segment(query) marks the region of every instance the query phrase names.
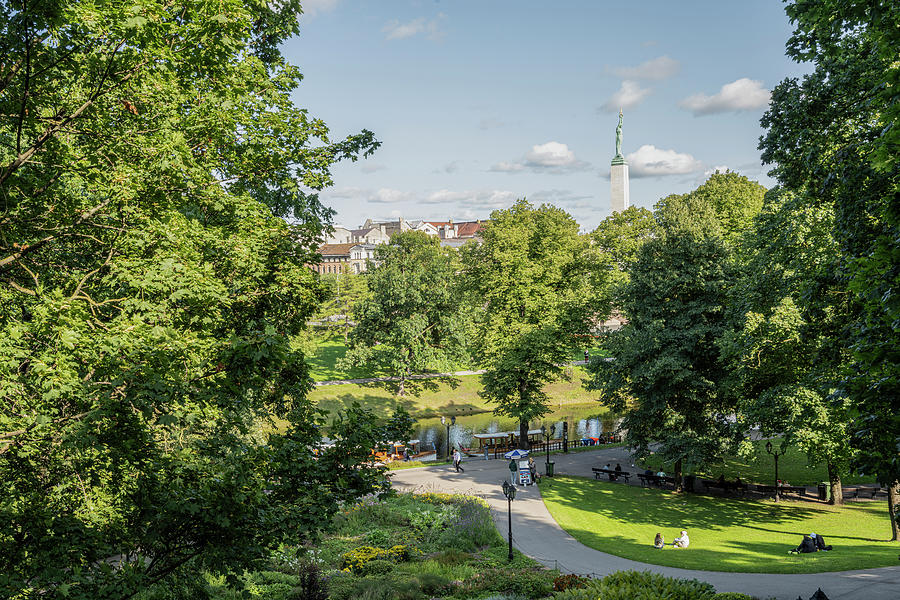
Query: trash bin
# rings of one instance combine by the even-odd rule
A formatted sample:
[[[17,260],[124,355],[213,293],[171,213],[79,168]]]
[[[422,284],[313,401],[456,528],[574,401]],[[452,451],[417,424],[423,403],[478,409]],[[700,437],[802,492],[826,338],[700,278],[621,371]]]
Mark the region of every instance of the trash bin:
[[[684,476],[684,487],[686,492],[693,492],[694,490],[695,479],[695,475],[691,475]]]
[[[554,468],[555,462],[552,461],[544,463],[546,464],[546,476],[551,477],[553,477],[554,473]]]
[[[828,499],[828,482],[820,482],[817,487],[818,493],[818,499],[824,501]]]

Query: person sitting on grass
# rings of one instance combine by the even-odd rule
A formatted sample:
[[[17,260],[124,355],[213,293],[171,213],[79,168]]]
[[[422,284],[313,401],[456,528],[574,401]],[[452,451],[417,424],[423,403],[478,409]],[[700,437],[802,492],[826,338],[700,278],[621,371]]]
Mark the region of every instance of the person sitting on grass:
[[[797,548],[791,550],[790,553],[810,553],[818,551],[815,540],[810,536],[804,535],[802,540],[800,544]]]
[[[684,549],[689,547],[690,541],[686,530],[681,530],[679,537],[675,538],[673,545],[676,548]]]
[[[823,537],[819,534],[811,533],[809,537],[812,538],[816,546],[817,552],[818,550],[825,551],[830,551],[833,547],[830,545],[826,545]]]
[[[660,532],[659,531],[656,535],[654,542],[654,547],[657,549],[663,549],[665,545],[664,538]]]

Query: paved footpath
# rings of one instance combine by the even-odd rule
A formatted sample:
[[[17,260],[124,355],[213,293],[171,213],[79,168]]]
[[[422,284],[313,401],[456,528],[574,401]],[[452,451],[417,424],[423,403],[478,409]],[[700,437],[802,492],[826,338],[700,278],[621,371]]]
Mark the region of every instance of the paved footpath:
[[[696,579],[709,582],[720,592],[741,592],[765,599],[792,600],[809,598],[820,586],[830,600],[900,600],[900,566],[853,571],[794,575],[698,571],[651,565],[621,558],[586,547],[558,526],[545,507],[536,486],[520,487],[513,505],[513,541],[517,549],[544,564],[568,572],[601,576],[620,570],[650,570],[670,577]],[[463,463],[466,472],[457,474],[451,466],[417,468],[393,472],[393,483],[396,488],[408,491],[458,492],[482,497],[490,504],[495,523],[505,538],[508,528],[506,500],[502,493],[502,481],[509,476],[506,460],[487,461],[472,459]],[[591,476],[590,467],[621,463],[625,470],[633,472],[630,457],[622,447],[600,449],[596,451],[553,455],[557,473]],[[539,467],[544,462],[536,455]]]

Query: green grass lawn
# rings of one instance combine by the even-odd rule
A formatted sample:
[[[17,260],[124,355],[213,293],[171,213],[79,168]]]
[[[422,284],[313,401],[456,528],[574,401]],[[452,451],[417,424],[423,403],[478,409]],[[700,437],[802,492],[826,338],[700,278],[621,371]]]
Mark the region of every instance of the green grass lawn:
[[[552,480],[544,479],[540,486],[546,507],[558,523],[578,541],[603,552],[646,563],[682,568],[718,571],[784,573],[809,573],[858,569],[896,565],[900,544],[888,541],[891,529],[885,502],[864,502],[840,507],[808,502],[779,502],[701,496],[572,477],[559,477]],[[819,532],[835,550],[804,555],[789,555],[788,550],[798,545],[804,533]],[[661,551],[651,547],[655,534],[660,531],[670,544],[681,529],[688,529],[691,541],[690,549],[676,550],[670,546]]]
[[[765,451],[765,441],[754,442],[755,452],[751,457],[728,456],[722,462],[698,469],[694,473],[702,477],[716,479],[722,472],[729,480],[739,476],[743,481],[774,485],[774,458]],[[789,447],[784,455],[779,457],[779,477],[793,485],[816,485],[819,481],[827,481],[827,472],[824,464],[810,466],[806,455],[795,448]],[[661,466],[667,473],[673,470],[671,463],[664,463],[658,458],[651,456],[642,463],[643,466],[657,472]],[[874,483],[876,478],[851,474],[842,477],[843,484]],[[773,440],[773,444],[777,445],[780,440]]]
[[[349,384],[322,386],[313,390],[308,397],[320,407],[332,413],[350,407],[354,401],[382,416],[388,415],[400,404],[416,417],[425,417],[450,414],[462,415],[493,411],[495,405],[488,403],[478,395],[482,387],[480,375],[410,381],[407,385],[418,395],[410,394],[403,398],[395,397],[395,382],[380,382],[368,384]],[[596,402],[597,392],[584,389],[582,381],[586,374],[582,367],[573,367],[571,381],[561,380],[549,384],[545,389],[550,397],[550,407]]]

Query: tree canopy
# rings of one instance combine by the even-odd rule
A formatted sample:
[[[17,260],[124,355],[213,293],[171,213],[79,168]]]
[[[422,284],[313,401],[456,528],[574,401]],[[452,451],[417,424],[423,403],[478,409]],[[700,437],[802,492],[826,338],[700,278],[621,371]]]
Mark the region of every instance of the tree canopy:
[[[772,173],[784,188],[808,198],[810,205],[824,204],[832,207],[835,217],[834,231],[845,269],[841,274],[860,309],[848,336],[853,362],[840,391],[850,397],[858,416],[852,422],[857,467],[892,488],[888,504],[895,509],[897,483],[900,478],[900,452],[896,449],[900,433],[900,420],[895,407],[900,388],[900,251],[896,240],[900,239],[900,134],[896,125],[900,114],[900,100],[896,92],[900,79],[896,52],[900,39],[900,9],[894,1],[826,0],[819,2],[794,2],[785,8],[796,28],[787,45],[787,54],[796,61],[810,63],[812,72],[800,78],[785,79],[773,91],[771,106],[761,121],[767,131],[760,144],[763,161],[773,165]],[[893,534],[898,537],[897,523],[893,521]]]
[[[84,598],[122,598],[186,569],[204,568],[233,577],[283,540],[312,537],[342,501],[383,488],[381,477],[365,462],[382,432],[366,412],[354,407],[331,424],[332,448],[318,449],[325,421],[305,400],[310,383],[303,357],[290,344],[324,295],[315,275],[306,267],[331,216],[315,192],[331,183],[331,164],[370,153],[379,144],[368,130],[333,142],[324,123],[292,105],[290,95],[302,77],[277,51],[281,41],[297,32],[298,2],[262,3],[191,1],[177,5],[153,0],[125,4],[50,2],[0,2],[0,296],[0,595],[13,598],[53,593]],[[277,434],[268,422],[274,416],[288,424]]]
[[[409,375],[429,369],[450,370],[466,357],[466,319],[457,283],[458,259],[454,250],[442,248],[438,239],[421,232],[409,231],[394,234],[389,243],[376,246],[375,265],[363,274],[370,294],[358,305],[357,324],[350,336],[350,344],[345,361],[350,364],[368,364],[377,365],[400,378],[399,394],[404,395]]]
[[[592,249],[586,236],[579,235],[577,223],[561,209],[543,204],[536,208],[525,200],[519,200],[510,209],[494,211],[483,232],[483,243],[463,248],[464,271],[473,307],[477,312],[477,356],[487,371],[482,378],[484,385],[483,396],[497,404],[496,412],[517,418],[520,423],[520,443],[527,443],[528,422],[549,411],[544,385],[558,376],[567,360],[576,334],[586,334],[597,315],[608,311],[608,300],[602,292],[606,274],[596,268],[596,250]]]

